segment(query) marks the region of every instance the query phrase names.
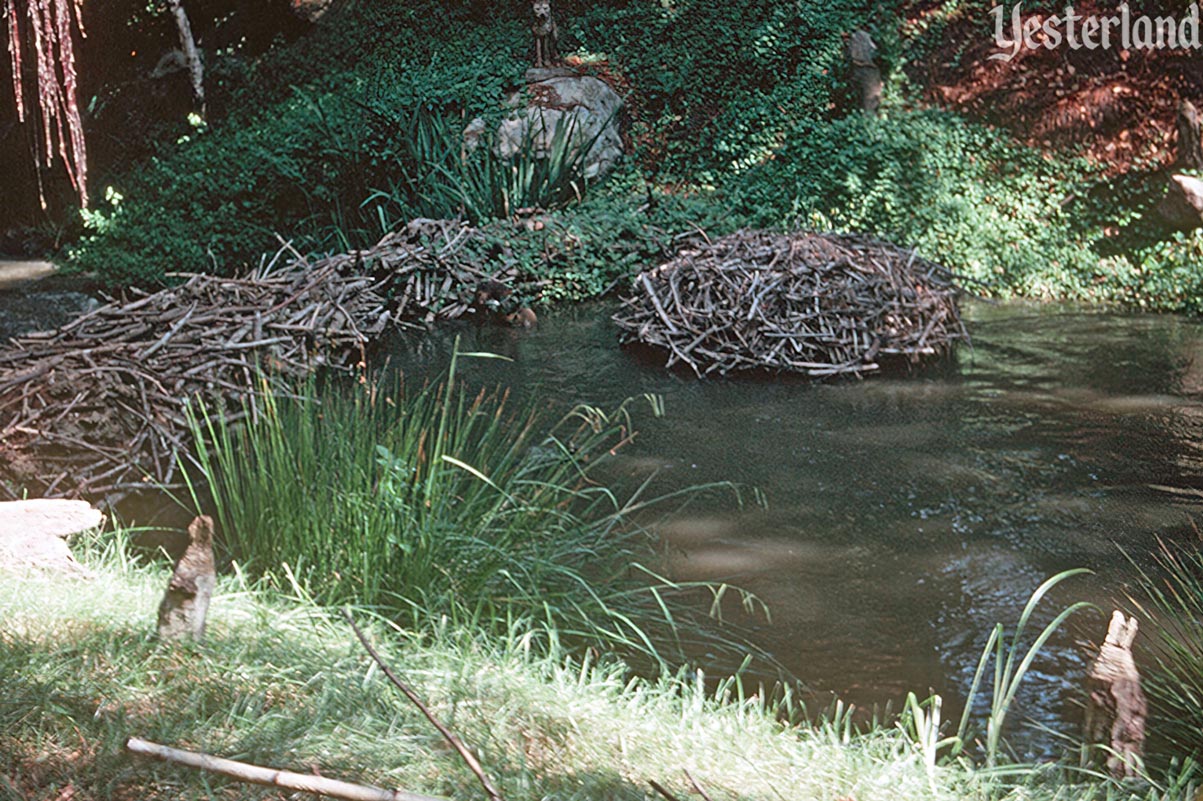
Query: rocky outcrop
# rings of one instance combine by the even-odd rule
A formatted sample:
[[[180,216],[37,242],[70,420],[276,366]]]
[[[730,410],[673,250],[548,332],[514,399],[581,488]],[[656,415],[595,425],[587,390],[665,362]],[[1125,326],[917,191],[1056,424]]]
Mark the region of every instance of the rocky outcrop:
[[[589,147],[584,159],[584,174],[589,179],[607,173],[624,153],[619,128],[619,116],[622,100],[609,85],[596,77],[583,75],[566,66],[528,69],[524,90],[510,94],[505,103],[516,110],[500,123],[493,141],[494,152],[504,158],[512,158],[529,148],[538,157],[544,157],[550,152],[558,131],[565,130],[560,136],[571,136],[575,147]],[[469,148],[478,146],[486,131],[485,122],[478,118],[463,132]]]
[[[1181,230],[1191,230],[1203,226],[1203,180],[1188,175],[1176,174],[1171,177],[1167,193],[1158,207],[1159,214],[1172,226]]]
[[[66,544],[66,538],[99,528],[103,521],[103,514],[84,501],[39,499],[8,502],[0,502],[0,569],[21,571],[40,570],[83,577],[90,576],[90,572],[77,563]]]

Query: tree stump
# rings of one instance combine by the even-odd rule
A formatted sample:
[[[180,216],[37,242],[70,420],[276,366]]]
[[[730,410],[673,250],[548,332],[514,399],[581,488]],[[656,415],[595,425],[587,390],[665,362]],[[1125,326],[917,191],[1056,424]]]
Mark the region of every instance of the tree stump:
[[[175,565],[172,577],[159,609],[158,620],[158,634],[161,639],[172,640],[191,638],[198,640],[203,637],[208,607],[216,584],[215,562],[212,548],[213,522],[210,517],[201,516],[194,519],[188,528],[189,544]]]
[[[1135,775],[1136,762],[1143,752],[1147,711],[1147,704],[1131,649],[1138,630],[1136,618],[1127,618],[1117,609],[1112,615],[1106,638],[1089,670],[1087,685],[1089,696],[1087,702],[1085,726],[1087,742],[1104,747],[1106,769],[1117,779]]]
[[[1193,104],[1188,100],[1183,100],[1180,105],[1177,120],[1177,132],[1178,136],[1176,164],[1186,169],[1198,170],[1203,168],[1203,142],[1201,142],[1199,113]]]

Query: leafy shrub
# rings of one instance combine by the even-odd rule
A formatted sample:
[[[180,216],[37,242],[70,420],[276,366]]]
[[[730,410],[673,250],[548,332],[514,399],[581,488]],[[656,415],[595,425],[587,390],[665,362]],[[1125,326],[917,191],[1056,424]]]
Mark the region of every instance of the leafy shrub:
[[[1060,205],[1064,196],[1086,173],[1085,166],[1045,161],[1036,151],[1011,144],[993,131],[941,111],[900,112],[880,119],[856,115],[831,122],[805,120],[793,128],[785,145],[767,161],[730,177],[724,185],[738,207],[758,225],[804,225],[874,233],[921,251],[997,291],[1037,296],[1088,296],[1092,290],[1094,258]]]

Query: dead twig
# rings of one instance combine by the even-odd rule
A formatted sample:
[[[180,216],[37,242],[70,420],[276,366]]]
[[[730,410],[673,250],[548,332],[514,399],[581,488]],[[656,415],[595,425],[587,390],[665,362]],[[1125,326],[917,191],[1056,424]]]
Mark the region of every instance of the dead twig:
[[[476,776],[486,793],[492,801],[503,801],[502,795],[484,771],[478,760],[464,744],[461,739],[438,720],[414,690],[397,677],[371,644],[364,633],[357,625],[348,610],[343,609],[343,615],[365,649],[391,683],[412,703],[416,706],[445,739],[458,753],[469,768]]]

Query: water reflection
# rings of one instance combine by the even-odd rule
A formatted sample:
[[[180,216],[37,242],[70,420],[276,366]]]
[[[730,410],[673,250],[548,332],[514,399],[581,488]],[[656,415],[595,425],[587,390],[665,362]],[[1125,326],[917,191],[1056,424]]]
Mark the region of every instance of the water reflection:
[[[1160,538],[1184,537],[1203,498],[1203,444],[1203,328],[1194,319],[1092,312],[1066,308],[981,304],[968,309],[974,345],[948,364],[918,374],[816,385],[800,381],[701,381],[669,374],[618,349],[603,310],[585,307],[547,315],[536,332],[447,328],[433,338],[399,342],[392,355],[407,373],[423,375],[444,365],[453,335],[464,336],[464,347],[504,353],[515,361],[468,363],[464,373],[471,382],[506,384],[564,406],[581,401],[609,407],[632,395],[654,391],[666,399],[667,419],[643,421],[642,436],[624,458],[632,475],[658,471],[662,488],[727,479],[764,489],[770,511],[738,510],[728,498],[692,509],[664,526],[672,570],[679,577],[733,580],[760,594],[773,608],[773,625],[760,627],[755,636],[811,687],[820,702],[827,692],[869,706],[930,689],[962,699],[991,626],[1015,621],[1029,594],[1047,575],[1081,565],[1097,571],[1052,593],[1038,625],[1071,600],[1095,600],[1108,612],[1134,571],[1120,549],[1141,562]],[[1105,616],[1081,617],[1053,642],[1018,702],[1017,714],[1057,725],[1074,716],[1072,701],[1084,667],[1077,639],[1098,639],[1105,630]]]

